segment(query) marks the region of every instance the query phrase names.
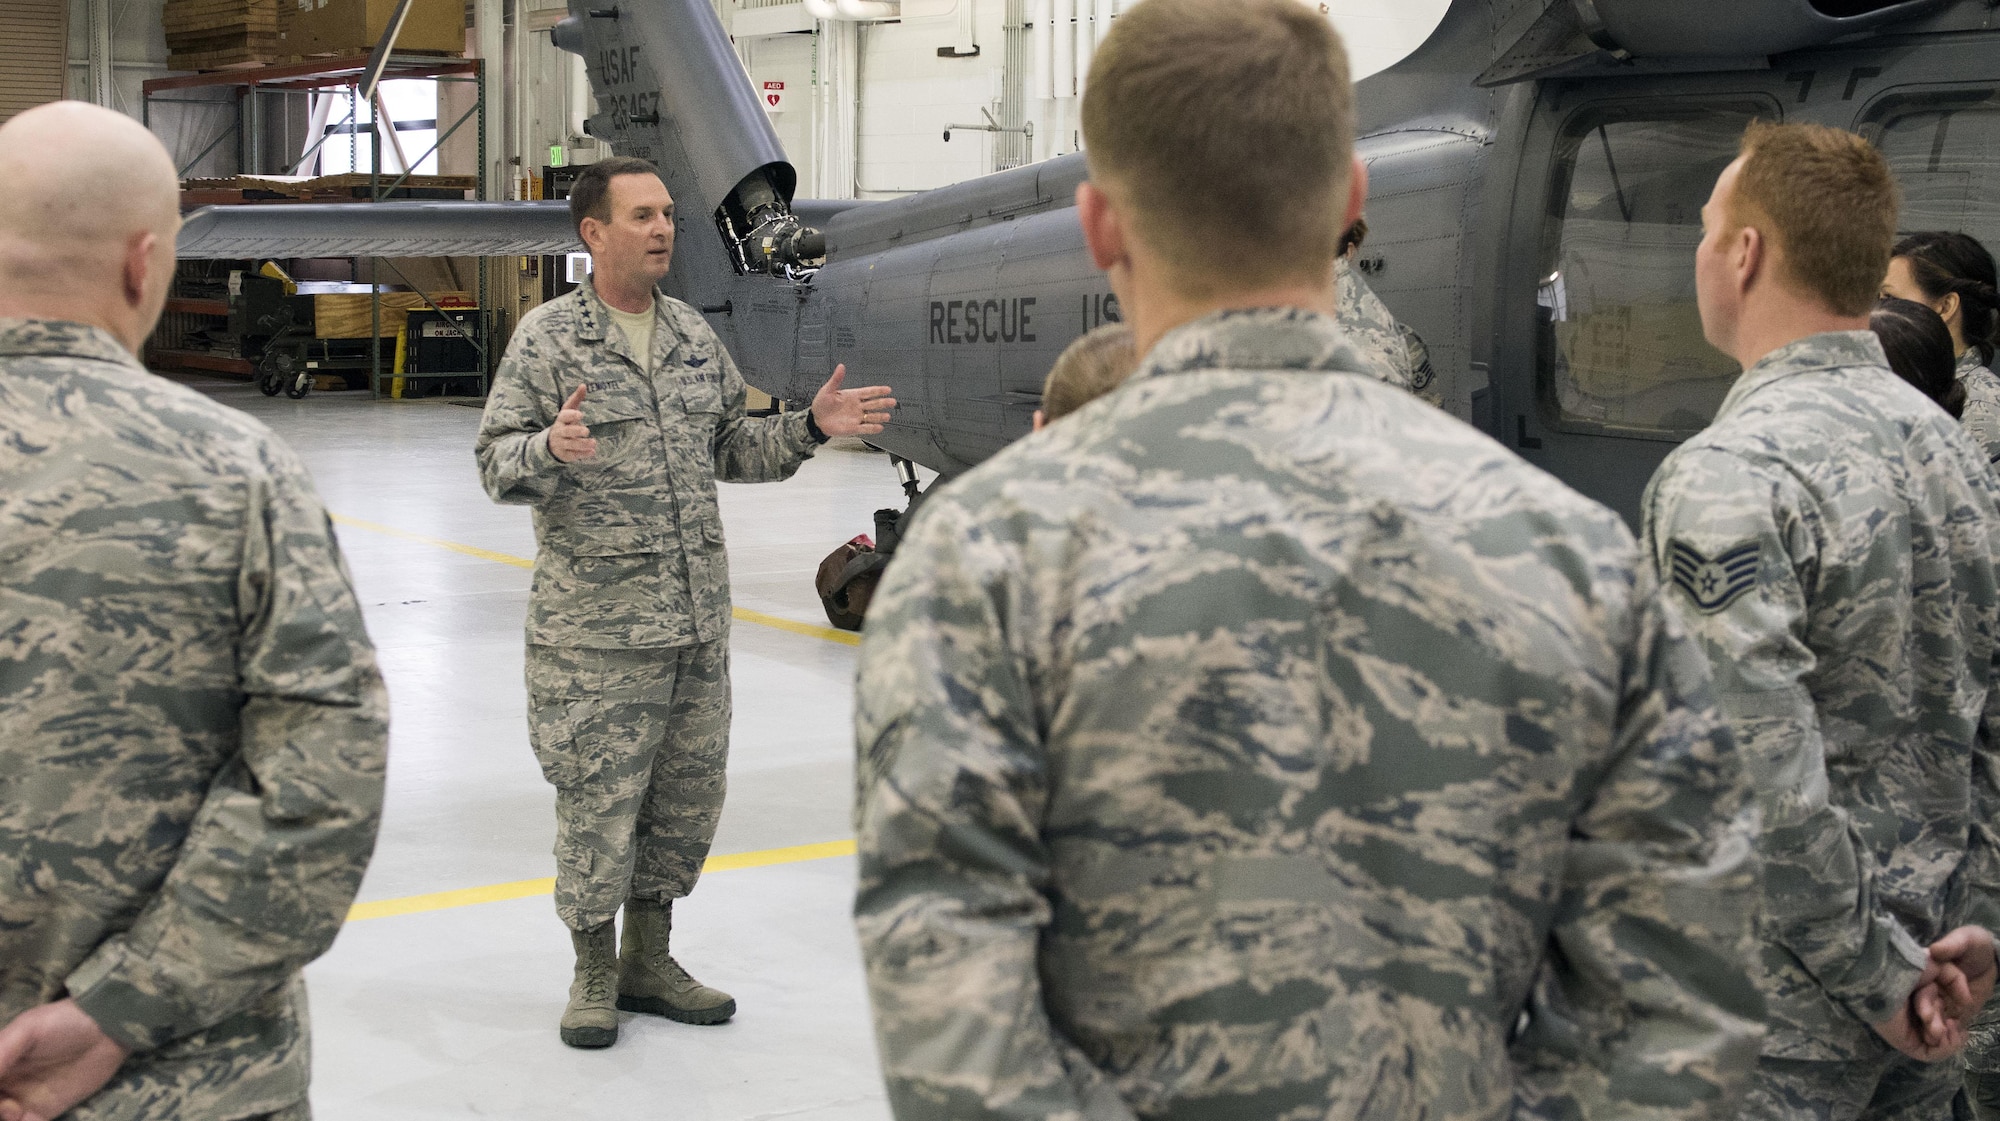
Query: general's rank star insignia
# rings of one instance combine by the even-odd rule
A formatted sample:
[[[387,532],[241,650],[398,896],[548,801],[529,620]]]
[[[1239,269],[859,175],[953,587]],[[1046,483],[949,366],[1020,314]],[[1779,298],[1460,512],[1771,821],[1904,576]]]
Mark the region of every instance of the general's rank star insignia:
[[[1760,558],[1760,545],[1754,542],[1732,547],[1713,558],[1677,539],[1669,543],[1671,581],[1686,593],[1696,608],[1703,613],[1713,613],[1721,610],[1755,587]]]

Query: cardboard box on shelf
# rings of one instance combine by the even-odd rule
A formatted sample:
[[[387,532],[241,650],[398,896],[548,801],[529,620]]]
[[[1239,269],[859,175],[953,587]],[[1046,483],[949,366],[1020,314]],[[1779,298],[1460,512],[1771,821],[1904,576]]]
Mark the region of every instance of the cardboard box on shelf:
[[[280,0],[291,7],[286,49],[300,55],[361,53],[372,49],[382,36],[395,9],[397,0]],[[465,48],[465,21],[463,0],[413,0],[396,45],[398,51],[461,55]]]

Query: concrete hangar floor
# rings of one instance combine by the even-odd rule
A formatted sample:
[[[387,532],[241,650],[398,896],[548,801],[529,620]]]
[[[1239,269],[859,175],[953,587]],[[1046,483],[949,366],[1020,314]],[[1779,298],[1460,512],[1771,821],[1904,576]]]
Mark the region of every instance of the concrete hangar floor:
[[[527,746],[522,633],[534,544],[528,508],[494,506],[479,487],[471,450],[480,411],[438,400],[373,401],[364,393],[317,394],[297,403],[230,382],[189,383],[263,420],[302,455],[334,520],[387,680],[393,706],[388,790],[381,836],[354,910],[331,952],[308,968],[314,1054],[312,1102],[317,1121],[394,1121],[445,1118],[660,1118],[675,1121],[876,1121],[887,1118],[853,928],[851,681],[857,653],[851,636],[829,631],[810,582],[818,562],[835,544],[870,529],[873,510],[901,502],[888,459],[848,440],[833,442],[785,483],[720,486],[737,616],[732,638],[735,709],[728,798],[707,875],[675,912],[675,954],[701,979],[733,993],[741,1009],[731,1024],[699,1028],[626,1013],[617,1046],[593,1053],[566,1048],[556,1034],[574,955],[550,899],[554,799]]]

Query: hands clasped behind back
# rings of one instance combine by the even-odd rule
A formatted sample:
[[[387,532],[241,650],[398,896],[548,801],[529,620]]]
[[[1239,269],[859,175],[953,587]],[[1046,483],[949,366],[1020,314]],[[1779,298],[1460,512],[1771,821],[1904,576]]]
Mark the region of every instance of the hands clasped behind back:
[[[1906,1004],[1889,1020],[1872,1025],[1882,1038],[1903,1053],[1924,1062],[1939,1062],[1958,1053],[1967,1043],[1969,1029],[1992,994],[2000,969],[2000,962],[1996,962],[1993,935],[1980,926],[1960,926],[1929,946],[1929,963]]]

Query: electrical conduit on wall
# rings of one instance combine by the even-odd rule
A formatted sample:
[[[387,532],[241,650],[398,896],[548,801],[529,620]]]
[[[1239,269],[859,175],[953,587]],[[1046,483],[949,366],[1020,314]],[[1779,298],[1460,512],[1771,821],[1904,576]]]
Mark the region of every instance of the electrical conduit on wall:
[[[1075,95],[1080,98],[1084,94],[1090,60],[1094,51],[1093,22],[1093,0],[1075,0],[1075,21],[1071,29],[1074,39]]]
[[[1028,96],[1036,101],[1052,98],[1054,37],[1051,15],[1053,0],[1032,0],[1028,20],[1032,29],[1031,62],[1031,83]]]
[[[1052,95],[1059,101],[1074,98],[1076,90],[1076,42],[1073,32],[1077,0],[1053,0],[1052,29],[1054,40]]]

